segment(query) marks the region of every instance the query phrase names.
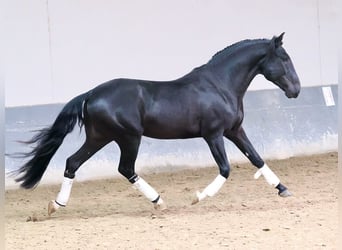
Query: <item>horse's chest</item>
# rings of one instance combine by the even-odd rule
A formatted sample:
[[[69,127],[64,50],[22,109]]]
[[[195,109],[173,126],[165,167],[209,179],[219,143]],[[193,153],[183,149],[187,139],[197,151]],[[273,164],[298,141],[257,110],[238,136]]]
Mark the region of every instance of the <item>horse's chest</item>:
[[[242,124],[241,123],[243,119],[243,114],[242,110],[238,109],[235,109],[231,110],[227,110],[226,114],[225,112],[224,122],[225,124],[227,129],[229,129],[234,127],[238,124]]]
[[[241,125],[244,116],[243,111],[242,105],[222,105],[219,112],[216,112],[217,115],[216,119],[222,120],[221,121],[223,126],[225,130],[232,130],[237,127]]]

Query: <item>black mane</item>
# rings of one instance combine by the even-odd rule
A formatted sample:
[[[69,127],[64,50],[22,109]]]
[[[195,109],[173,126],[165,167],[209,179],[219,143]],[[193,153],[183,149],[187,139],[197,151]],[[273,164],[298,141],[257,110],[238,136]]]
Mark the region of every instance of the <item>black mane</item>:
[[[223,59],[227,57],[228,55],[233,53],[237,50],[241,48],[252,44],[256,44],[268,42],[271,41],[268,39],[246,39],[230,45],[214,54],[207,64],[213,64],[219,62]]]

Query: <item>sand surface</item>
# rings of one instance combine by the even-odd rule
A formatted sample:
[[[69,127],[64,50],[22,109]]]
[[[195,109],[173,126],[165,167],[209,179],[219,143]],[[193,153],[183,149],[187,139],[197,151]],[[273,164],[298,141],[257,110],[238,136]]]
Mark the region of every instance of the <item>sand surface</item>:
[[[60,186],[39,186],[34,190],[7,190],[5,208],[5,231],[6,249],[178,249],[263,249],[299,249],[336,249],[338,221],[337,210],[337,153],[309,156],[266,162],[294,195],[289,198],[277,197],[277,191],[267,184],[263,178],[254,181],[253,176],[256,170],[249,164],[233,164],[229,180],[215,197],[208,198],[195,205],[190,205],[196,190],[203,190],[216,176],[219,170],[215,167],[169,173],[142,175],[162,196],[168,206],[168,211],[154,211],[152,204],[136,190],[123,178],[116,178],[105,180],[75,183],[68,206],[59,210],[49,218],[47,214],[47,205],[49,200],[54,199],[59,190]]]

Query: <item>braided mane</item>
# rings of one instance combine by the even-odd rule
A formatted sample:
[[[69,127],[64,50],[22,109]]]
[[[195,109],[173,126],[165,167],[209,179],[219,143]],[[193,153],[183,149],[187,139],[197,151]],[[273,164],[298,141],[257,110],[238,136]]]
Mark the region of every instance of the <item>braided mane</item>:
[[[254,44],[266,43],[270,41],[269,39],[256,39],[250,40],[252,39],[247,39],[233,44],[219,51],[215,54],[212,57],[209,61],[208,64],[213,64],[218,62],[222,62],[220,61],[228,56],[228,55],[232,54],[237,50],[243,47],[245,47]]]

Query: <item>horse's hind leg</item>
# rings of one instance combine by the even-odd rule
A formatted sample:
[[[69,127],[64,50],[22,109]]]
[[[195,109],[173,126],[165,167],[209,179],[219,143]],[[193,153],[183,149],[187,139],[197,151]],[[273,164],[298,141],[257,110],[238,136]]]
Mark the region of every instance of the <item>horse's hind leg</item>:
[[[120,148],[121,152],[120,161],[118,171],[132,183],[133,187],[137,189],[144,194],[146,198],[150,200],[154,204],[154,208],[162,210],[166,208],[165,204],[160,196],[156,190],[152,187],[142,178],[135,173],[135,164],[141,139],[141,136],[126,135],[121,138],[117,142]]]
[[[254,177],[256,179],[263,175],[268,183],[278,189],[278,194],[282,197],[287,197],[292,195],[285,186],[281,184],[279,179],[271,169],[267,165],[259,155],[249,140],[242,127],[241,126],[238,130],[233,132],[226,135],[225,136],[232,141],[251,162],[255,166],[259,169],[255,174]]]
[[[99,150],[108,143],[108,141],[94,140],[87,138],[85,142],[79,150],[74,154],[67,159],[63,182],[60,191],[57,196],[55,200],[49,202],[48,209],[48,214],[49,216],[54,212],[60,207],[65,207],[69,199],[74,178],[76,172],[82,164],[86,161]]]

